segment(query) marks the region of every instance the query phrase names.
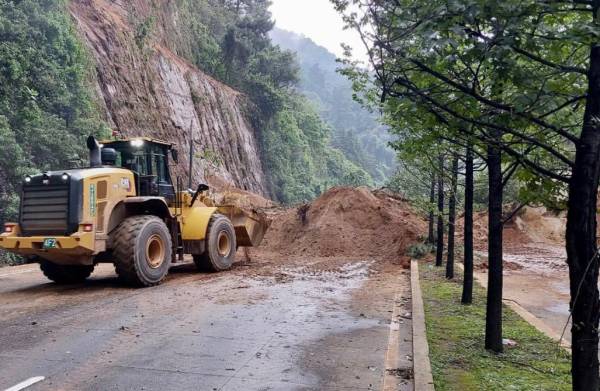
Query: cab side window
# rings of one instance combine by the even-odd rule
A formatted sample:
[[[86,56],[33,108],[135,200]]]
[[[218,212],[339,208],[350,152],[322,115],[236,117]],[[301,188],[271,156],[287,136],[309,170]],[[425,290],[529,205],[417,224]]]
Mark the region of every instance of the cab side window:
[[[141,153],[135,155],[135,164],[134,168],[138,169],[134,171],[137,171],[140,175],[144,176],[149,175],[149,171],[147,161],[146,155]]]
[[[166,164],[166,160],[164,155],[155,155],[155,160],[154,158],[156,168],[155,172],[158,177],[158,181],[162,183],[168,183],[167,171]]]

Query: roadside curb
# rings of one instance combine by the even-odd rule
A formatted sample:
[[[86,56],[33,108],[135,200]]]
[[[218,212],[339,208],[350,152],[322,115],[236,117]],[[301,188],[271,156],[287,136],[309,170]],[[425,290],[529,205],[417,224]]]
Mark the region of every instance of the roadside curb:
[[[539,318],[527,310],[517,302],[511,299],[503,298],[503,303],[505,304],[518,314],[521,318],[558,344],[568,352],[571,353],[571,345],[563,338],[561,342],[561,336],[553,330]],[[483,288],[487,288],[487,280],[479,273],[473,273],[475,279]],[[461,263],[455,263],[463,272],[465,266]]]
[[[411,276],[412,306],[413,351],[414,389],[420,391],[435,391],[429,356],[429,349],[426,334],[426,330],[424,309],[419,277],[418,261],[411,260]]]
[[[402,336],[401,329],[401,315],[403,308],[403,303],[402,299],[408,296],[409,287],[405,284],[401,284],[401,286],[396,292],[394,299],[394,305],[390,325],[390,330],[388,340],[388,348],[385,357],[385,368],[383,382],[382,391],[396,391],[402,388],[403,383],[397,373],[398,369],[406,366],[412,364],[412,362],[403,365],[401,357],[401,340]],[[411,327],[407,332],[412,332],[412,322]],[[411,344],[412,347],[412,339]]]

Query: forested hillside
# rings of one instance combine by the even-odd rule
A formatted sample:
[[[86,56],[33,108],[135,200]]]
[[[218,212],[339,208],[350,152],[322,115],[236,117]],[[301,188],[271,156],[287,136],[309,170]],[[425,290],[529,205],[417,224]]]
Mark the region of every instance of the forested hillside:
[[[114,121],[111,110],[130,110],[129,121],[120,127],[135,126],[136,119],[149,122],[162,112],[140,112],[140,96],[132,102],[114,100],[111,108],[98,95],[96,62],[68,11],[79,7],[109,13],[111,7],[128,8],[124,29],[134,35],[133,55],[149,61],[165,46],[214,78],[246,94],[252,102],[251,107],[243,107],[256,133],[270,194],[283,203],[301,202],[313,198],[330,186],[338,184],[372,184],[371,176],[333,147],[331,129],[320,117],[318,112],[295,88],[299,78],[299,67],[293,54],[273,45],[268,35],[273,26],[267,0],[180,0],[168,3],[143,1],[143,8],[133,9],[134,3],[117,4],[105,1],[27,0],[20,1],[0,0],[0,141],[3,145],[0,155],[4,163],[0,169],[0,222],[15,218],[19,185],[25,173],[66,167],[72,164],[82,164],[85,158],[84,137],[90,134],[107,134]],[[129,82],[135,79],[147,84],[149,75],[133,63],[112,71]],[[195,107],[207,106],[202,96],[193,95]],[[137,75],[119,75],[132,69],[143,73]],[[105,94],[113,94],[114,85],[105,85]],[[237,168],[224,162],[224,166],[231,171]],[[95,15],[86,15],[92,20],[101,20]],[[211,100],[211,110],[220,110]],[[128,87],[135,93],[135,83]],[[238,102],[222,102],[232,106]]]
[[[282,49],[272,43],[269,34],[274,25],[269,10],[270,0],[229,1],[225,0],[194,1],[182,0],[180,14],[186,24],[183,36],[187,36],[187,46],[182,46],[183,55],[216,78],[248,94],[259,110],[255,117],[262,136],[263,160],[274,196],[283,203],[293,203],[312,199],[329,187],[339,184],[358,185],[372,185],[372,177],[361,168],[367,166],[349,156],[354,163],[347,159],[336,147],[341,147],[334,142],[336,135],[321,118],[316,108],[297,92],[295,87],[301,78],[300,68],[293,53]]]
[[[62,1],[15,1],[0,0],[0,146],[0,223],[7,218],[14,218],[18,207],[18,186],[25,174],[60,167],[68,168],[69,162],[76,164],[83,154],[85,135],[102,133],[105,128],[95,108],[91,87],[92,69],[84,50],[76,35]]]
[[[378,123],[379,113],[372,113],[353,100],[353,91],[351,82],[345,77],[337,72],[339,65],[336,61],[336,56],[310,39],[294,33],[277,28],[269,32],[273,42],[282,48],[295,52],[300,66],[300,81],[298,85],[301,92],[316,104],[323,118],[332,128],[332,146],[341,150],[352,161],[369,172],[376,183],[383,184],[394,172],[396,164],[395,152],[387,145],[390,138],[386,128]]]

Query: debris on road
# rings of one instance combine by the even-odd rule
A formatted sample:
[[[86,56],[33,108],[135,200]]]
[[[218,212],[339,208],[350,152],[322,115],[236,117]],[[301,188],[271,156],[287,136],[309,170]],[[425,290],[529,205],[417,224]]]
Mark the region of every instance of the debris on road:
[[[381,190],[375,192],[365,188],[334,187],[311,203],[302,205],[297,208],[279,210],[269,213],[272,223],[260,248],[252,250],[252,254],[258,253],[271,259],[307,257],[343,257],[355,259],[373,259],[404,263],[408,262],[405,252],[408,246],[418,241],[420,236],[426,231],[425,221],[415,213],[407,201]]]
[[[508,339],[506,338],[502,340],[502,344],[505,346],[510,347],[516,347],[518,345],[517,342],[511,339]]]

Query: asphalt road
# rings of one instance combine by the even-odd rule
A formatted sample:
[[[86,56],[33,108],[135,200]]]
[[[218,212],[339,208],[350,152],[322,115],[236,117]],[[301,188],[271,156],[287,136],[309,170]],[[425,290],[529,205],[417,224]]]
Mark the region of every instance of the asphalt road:
[[[395,375],[411,367],[410,303],[408,274],[395,265],[381,265],[374,261],[321,260],[308,262],[264,263],[246,262],[238,265],[231,271],[219,274],[204,274],[196,272],[192,264],[173,268],[167,281],[158,287],[143,289],[124,288],[116,278],[111,265],[100,265],[86,284],[62,287],[48,282],[35,265],[0,269],[0,391],[36,376],[45,377],[26,390],[381,390],[385,386],[387,390],[411,390],[413,385],[406,375]],[[399,335],[400,344],[389,344],[394,328]],[[389,327],[394,312],[397,327]]]

